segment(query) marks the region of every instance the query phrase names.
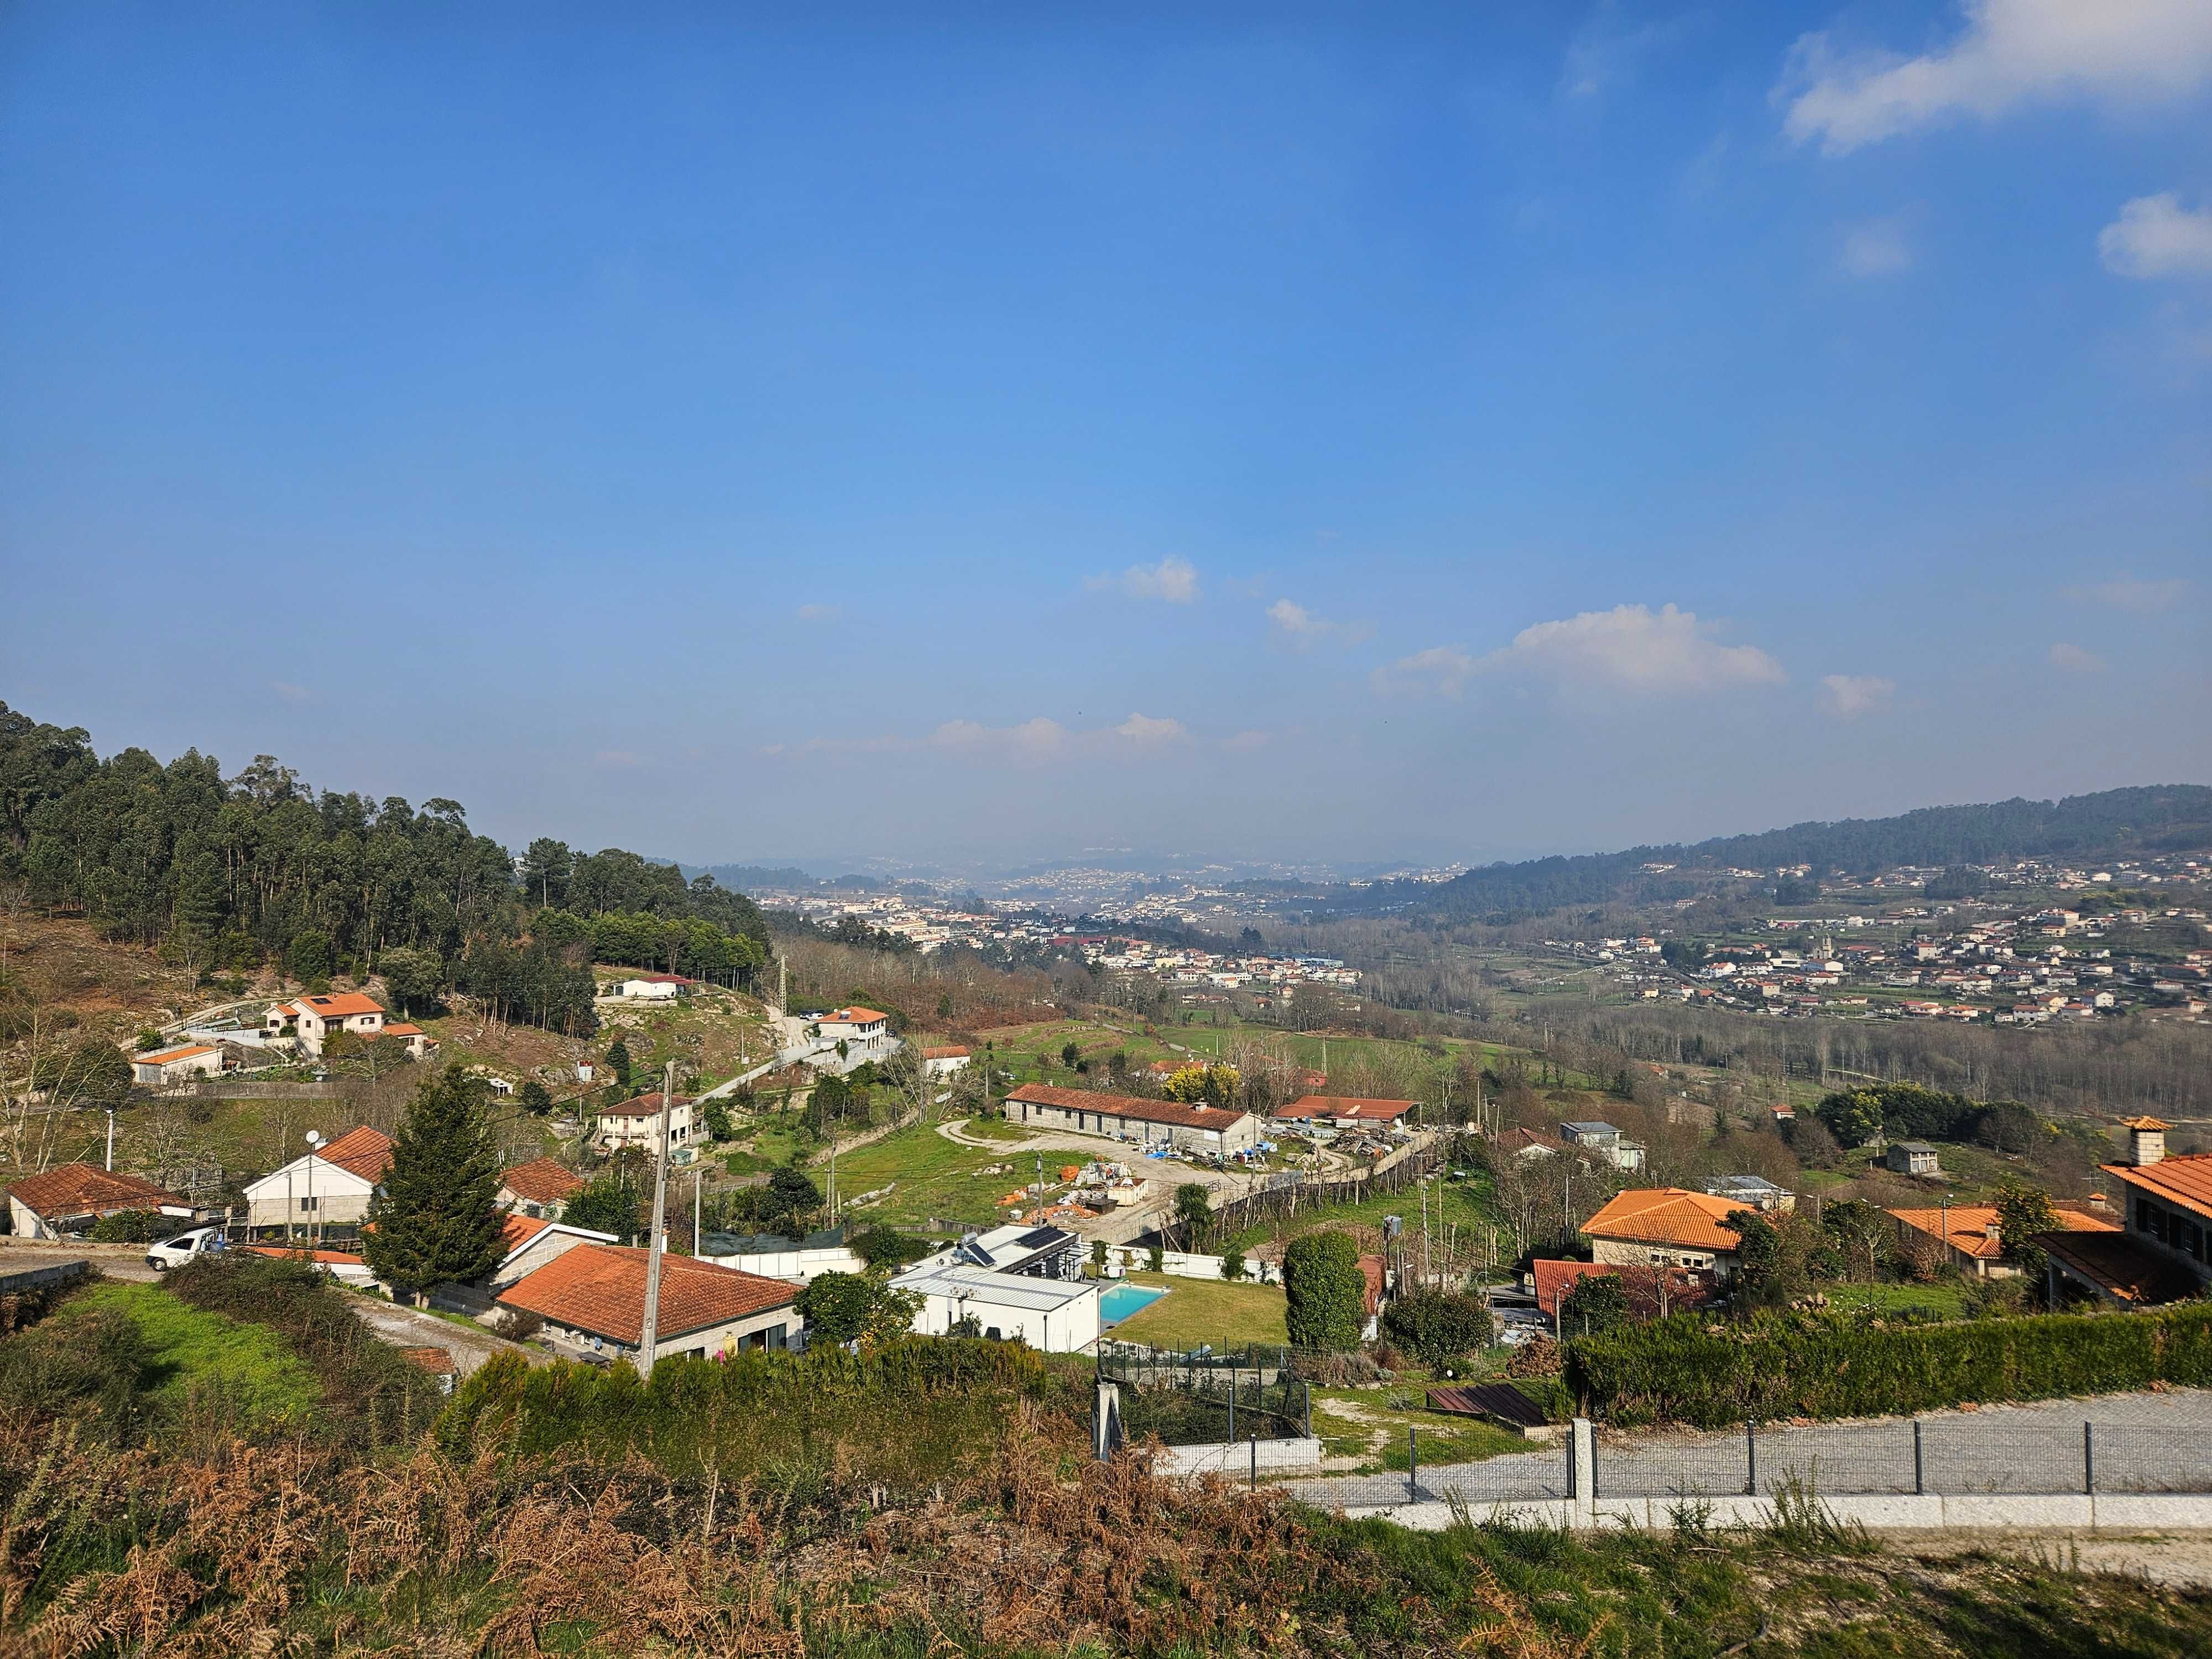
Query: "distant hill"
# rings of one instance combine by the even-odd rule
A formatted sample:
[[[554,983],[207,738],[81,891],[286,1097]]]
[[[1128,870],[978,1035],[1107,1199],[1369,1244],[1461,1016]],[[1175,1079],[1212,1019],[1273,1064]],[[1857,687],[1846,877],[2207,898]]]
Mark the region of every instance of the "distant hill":
[[[1516,920],[1571,905],[1674,896],[1698,876],[1730,868],[1771,870],[1805,863],[1819,878],[1838,870],[1866,875],[1899,866],[1954,866],[2025,858],[2069,857],[2212,847],[2212,787],[2195,784],[2123,788],[2048,802],[2016,799],[1996,804],[1925,808],[1888,818],[1805,823],[1765,832],[1594,854],[1479,866],[1443,884],[1391,882],[1368,888],[1357,908],[1431,915],[1441,920]],[[1665,873],[1646,871],[1646,864],[1675,866]]]
[[[684,864],[679,866],[688,879],[702,873],[711,876],[719,885],[741,891],[765,889],[782,890],[812,888],[817,879],[796,866],[769,867],[744,865],[720,865],[696,866]]]

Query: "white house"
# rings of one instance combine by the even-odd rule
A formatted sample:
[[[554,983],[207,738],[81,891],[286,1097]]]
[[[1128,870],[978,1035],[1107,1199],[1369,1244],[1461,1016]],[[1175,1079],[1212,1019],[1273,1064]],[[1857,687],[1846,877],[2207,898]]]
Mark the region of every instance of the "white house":
[[[853,1006],[836,1009],[817,1022],[817,1029],[821,1038],[827,1042],[843,1041],[853,1042],[869,1042],[889,1035],[889,1018],[886,1014],[864,1007]]]
[[[374,1191],[391,1163],[392,1141],[376,1129],[360,1126],[242,1188],[250,1228],[309,1226],[314,1224],[354,1225],[364,1218]]]
[[[357,993],[335,993],[323,995],[302,997],[270,1007],[264,1018],[264,1030],[270,1037],[289,1036],[309,1056],[319,1056],[327,1036],[342,1030],[370,1040],[383,1034],[388,1017],[386,1011],[369,996]]]
[[[658,1091],[599,1109],[593,1142],[608,1153],[635,1146],[651,1158],[660,1153],[659,1120],[663,1099]],[[671,1099],[667,1150],[672,1157],[701,1137],[695,1102],[691,1097],[674,1097]]]
[[[1569,1121],[1559,1125],[1561,1139],[1582,1151],[1604,1159],[1625,1173],[1640,1170],[1644,1165],[1645,1148],[1640,1144],[1626,1138],[1615,1126],[1601,1121]]]
[[[204,1043],[193,1043],[134,1055],[131,1062],[134,1083],[139,1086],[160,1087],[198,1077],[219,1076],[222,1069],[222,1055],[219,1046]]]
[[[966,1069],[971,1062],[971,1053],[966,1047],[947,1045],[926,1048],[921,1052],[926,1074],[934,1077],[945,1076]]]
[[[957,1333],[967,1320],[976,1335],[1000,1340],[1019,1340],[1042,1352],[1083,1352],[1095,1345],[1101,1330],[1098,1285],[1089,1280],[1068,1280],[991,1271],[974,1266],[921,1266],[894,1276],[893,1286],[923,1297],[912,1327],[919,1334],[943,1335]]]
[[[612,996],[629,1000],[652,1002],[674,1002],[696,982],[682,976],[665,974],[647,974],[627,979],[614,984]]]

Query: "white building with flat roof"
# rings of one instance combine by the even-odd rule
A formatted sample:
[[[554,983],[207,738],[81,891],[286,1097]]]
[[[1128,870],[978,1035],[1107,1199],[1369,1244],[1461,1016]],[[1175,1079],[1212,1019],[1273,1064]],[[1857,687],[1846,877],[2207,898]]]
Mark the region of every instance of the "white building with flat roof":
[[[975,1334],[994,1340],[1022,1340],[1042,1352],[1085,1352],[1093,1347],[1102,1330],[1098,1287],[1093,1281],[1056,1279],[957,1265],[918,1267],[893,1277],[893,1287],[923,1297],[912,1327],[916,1333],[939,1336],[957,1334],[966,1320]]]

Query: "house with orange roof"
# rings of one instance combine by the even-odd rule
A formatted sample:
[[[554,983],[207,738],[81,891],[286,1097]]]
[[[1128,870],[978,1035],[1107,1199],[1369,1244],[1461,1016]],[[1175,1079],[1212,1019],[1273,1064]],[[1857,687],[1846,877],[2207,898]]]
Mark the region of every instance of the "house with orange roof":
[[[2100,1166],[2125,1190],[2123,1231],[2105,1235],[2046,1234],[2039,1241],[2046,1251],[2051,1285],[2055,1293],[2073,1291],[2125,1308],[2154,1305],[2199,1295],[2212,1279],[2212,1154],[2168,1155],[2164,1148],[2168,1123],[2143,1115],[2121,1121],[2130,1142],[2126,1162]]]
[[[1903,1233],[1913,1231],[1945,1245],[1947,1264],[1984,1278],[2006,1277],[2017,1271],[2002,1260],[2004,1251],[1996,1209],[1991,1205],[1960,1205],[1893,1209],[1887,1212]],[[2062,1232],[2119,1232],[2117,1222],[2076,1205],[2061,1204],[2053,1206]]]
[[[1412,1100],[1343,1097],[1310,1094],[1276,1108],[1273,1115],[1276,1120],[1345,1129],[1401,1129],[1407,1127],[1407,1119],[1415,1112],[1417,1103]]]
[[[223,1057],[219,1045],[194,1042],[136,1054],[131,1059],[134,1084],[143,1087],[155,1088],[182,1082],[196,1077],[218,1077],[223,1067]]]
[[[648,1251],[587,1242],[568,1249],[502,1290],[496,1304],[512,1313],[538,1318],[557,1343],[635,1360],[641,1346]],[[787,1347],[801,1323],[793,1307],[799,1286],[689,1257],[664,1255],[654,1360],[689,1355],[709,1358],[748,1348]]]
[[[270,1006],[264,1018],[264,1036],[271,1041],[289,1039],[310,1057],[319,1057],[327,1037],[342,1030],[369,1040],[384,1034],[388,1012],[371,997],[360,993],[332,993],[298,998]]]
[[[964,1069],[971,1063],[971,1052],[967,1047],[957,1045],[939,1045],[923,1048],[921,1053],[925,1072],[930,1076],[945,1076]]]
[[[869,1042],[890,1036],[889,1015],[861,1006],[846,1006],[825,1014],[816,1023],[817,1033],[825,1043],[843,1041],[852,1043]]]
[[[198,1214],[190,1201],[146,1180],[82,1163],[71,1163],[20,1178],[8,1187],[8,1203],[12,1232],[21,1238],[55,1238],[82,1230],[106,1216],[143,1210],[187,1219]]]
[[[295,1229],[332,1226],[356,1227],[365,1218],[368,1206],[392,1160],[392,1139],[375,1129],[363,1125],[312,1148],[307,1152],[242,1188],[249,1227]]]
[[[1042,1127],[1060,1128],[1144,1145],[1173,1146],[1196,1152],[1224,1155],[1253,1148],[1260,1138],[1259,1121],[1244,1111],[1025,1082],[1009,1091],[1004,1104],[1008,1118]]]
[[[505,1170],[496,1200],[504,1209],[527,1217],[558,1221],[567,1201],[586,1183],[574,1172],[551,1158],[541,1157]]]
[[[1594,1261],[1622,1267],[1680,1267],[1710,1273],[1723,1279],[1732,1275],[1738,1262],[1740,1236],[1721,1224],[1725,1218],[1740,1212],[1757,1213],[1747,1204],[1686,1188],[1630,1189],[1615,1195],[1583,1225],[1580,1231],[1591,1240]]]

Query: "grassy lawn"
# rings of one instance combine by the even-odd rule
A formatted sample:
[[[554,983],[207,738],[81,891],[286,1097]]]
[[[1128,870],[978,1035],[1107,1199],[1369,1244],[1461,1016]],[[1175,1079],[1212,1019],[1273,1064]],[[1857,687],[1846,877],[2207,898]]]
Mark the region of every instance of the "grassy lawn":
[[[1166,1287],[1170,1292],[1110,1330],[1111,1337],[1185,1351],[1204,1345],[1236,1347],[1249,1343],[1286,1344],[1284,1293],[1279,1287],[1235,1284],[1139,1273],[1128,1275],[1129,1283]]]
[[[1425,1405],[1425,1386],[1418,1382],[1365,1389],[1315,1389],[1313,1397],[1313,1428],[1328,1457],[1361,1457],[1366,1473],[1408,1468],[1408,1430],[1417,1432],[1421,1465],[1471,1462],[1544,1449],[1543,1443],[1530,1442],[1484,1421],[1429,1411]]]
[[[1965,1317],[1964,1285],[1954,1280],[1928,1284],[1842,1284],[1821,1286],[1833,1307],[1854,1310],[1871,1304],[1877,1312],[1887,1314],[1918,1312],[1948,1320]]]
[[[122,1311],[139,1328],[161,1380],[155,1390],[157,1398],[181,1401],[198,1388],[218,1392],[229,1413],[242,1421],[266,1425],[307,1419],[319,1413],[323,1395],[314,1374],[274,1332],[191,1307],[156,1285],[110,1282],[70,1299],[52,1317],[64,1326],[101,1310]]]
[[[853,1213],[855,1224],[881,1221],[895,1225],[921,1224],[932,1215],[989,1226],[1000,1213],[996,1200],[1033,1177],[1033,1169],[988,1176],[979,1174],[985,1166],[1009,1162],[1011,1152],[963,1146],[941,1135],[931,1126],[916,1125],[838,1155],[838,1184],[842,1192],[857,1194],[897,1183],[886,1199]],[[1048,1176],[1057,1174],[1058,1161],[1048,1163]]]
[[[1293,1218],[1256,1222],[1222,1242],[1246,1250],[1277,1237],[1291,1237],[1320,1228],[1359,1226],[1379,1229],[1385,1215],[1400,1215],[1408,1233],[1418,1233],[1422,1211],[1421,1194],[1416,1188],[1376,1195],[1358,1202],[1301,1209]],[[1466,1260],[1470,1248],[1480,1251],[1483,1228],[1498,1219],[1485,1206],[1490,1188],[1486,1176],[1481,1181],[1431,1182],[1428,1191],[1428,1216],[1432,1237],[1441,1242],[1455,1224],[1459,1228],[1458,1242],[1462,1260]]]

